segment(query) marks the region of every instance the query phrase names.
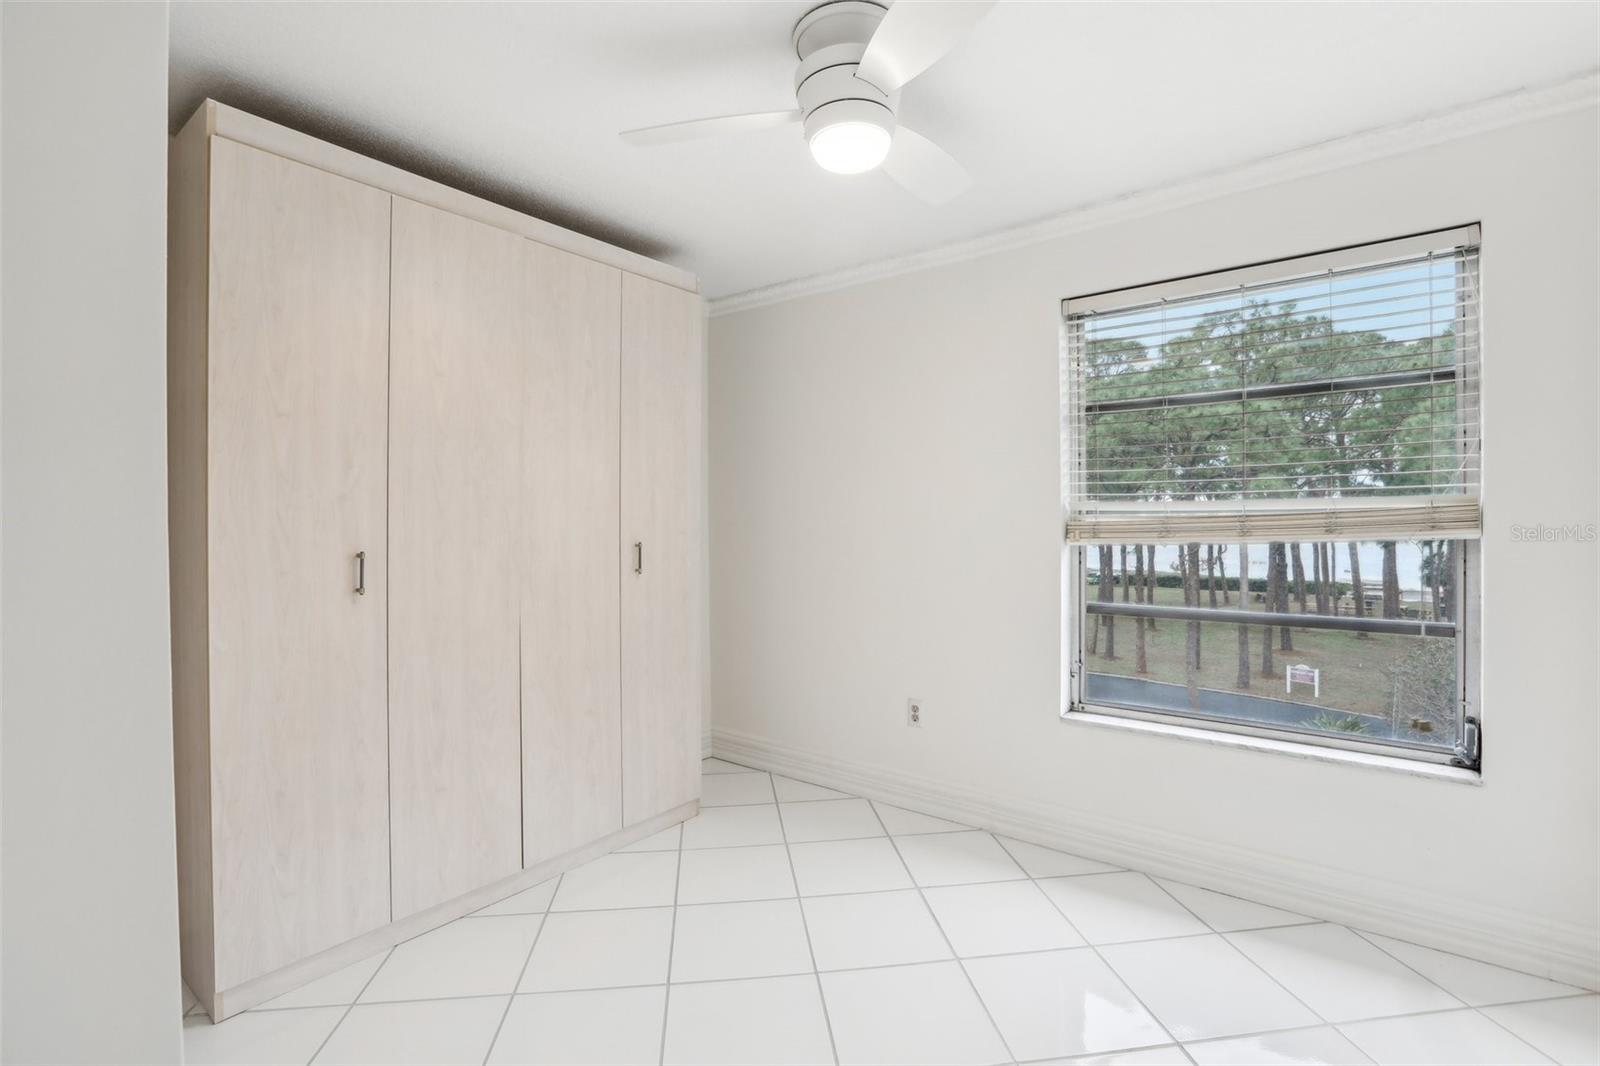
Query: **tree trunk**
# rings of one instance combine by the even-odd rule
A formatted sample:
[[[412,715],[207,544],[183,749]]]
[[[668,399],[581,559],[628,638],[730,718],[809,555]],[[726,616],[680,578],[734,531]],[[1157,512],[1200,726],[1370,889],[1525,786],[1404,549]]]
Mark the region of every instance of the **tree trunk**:
[[[1332,543],[1320,543],[1318,546],[1323,558],[1323,577],[1326,587],[1324,594],[1325,609],[1328,614],[1337,614],[1338,590],[1338,583],[1336,577],[1336,566]]]
[[[1323,580],[1325,587],[1324,595],[1325,611],[1329,614],[1337,614],[1338,591],[1335,560],[1331,544],[1325,543],[1319,543],[1317,547],[1322,559]]]
[[[1322,546],[1322,570],[1328,577],[1328,614],[1337,616],[1339,612],[1339,568],[1333,560],[1339,558],[1331,540]]]
[[[1135,618],[1136,670],[1140,675],[1148,673],[1147,660],[1146,629],[1141,619]],[[1141,603],[1145,602],[1145,555],[1143,545],[1135,545],[1135,574],[1134,583],[1137,601]]]
[[[1323,605],[1323,613],[1330,614],[1336,613],[1337,591],[1332,554],[1328,544],[1320,542],[1315,546],[1321,561],[1321,597]]]
[[[1198,544],[1179,545],[1186,606],[1199,607],[1201,592]],[[1191,642],[1193,646],[1193,659],[1196,670],[1201,667],[1199,622],[1186,624],[1186,645]]]
[[[1097,654],[1099,635],[1103,616],[1095,614],[1085,614],[1085,620],[1088,629],[1085,653],[1089,655]],[[1097,600],[1101,598],[1101,590],[1107,578],[1103,560],[1102,550],[1097,546],[1095,550],[1099,567],[1095,593]],[[1087,598],[1087,588],[1084,594]]]
[[[1114,562],[1112,547],[1108,545],[1100,547],[1100,577],[1099,600],[1105,603],[1113,602],[1115,577],[1113,566]],[[1111,615],[1102,615],[1105,638],[1104,659],[1114,661],[1117,657],[1115,651],[1115,617]]]
[[[1359,550],[1357,542],[1349,542],[1348,549],[1350,564],[1354,616],[1360,618],[1366,615],[1363,585],[1360,568]],[[1357,633],[1357,639],[1370,639],[1370,634],[1363,631]]]
[[[1383,557],[1382,596],[1383,618],[1396,618],[1401,617],[1400,590],[1397,566],[1396,541],[1386,541],[1382,543]]]
[[[1339,594],[1336,572],[1334,545],[1330,542],[1319,543],[1318,548],[1322,555],[1324,581],[1328,584],[1324,595],[1325,613],[1337,615]]]
[[[1445,557],[1446,541],[1435,541],[1431,550],[1431,564],[1429,568],[1430,573],[1431,605],[1434,621],[1443,620],[1445,616],[1442,612],[1443,600],[1443,568],[1447,565]]]
[[[1324,584],[1322,566],[1322,557],[1319,546],[1313,543],[1312,574],[1312,600],[1316,614],[1325,614],[1323,595]],[[1302,614],[1305,610],[1304,601],[1302,601]]]
[[[1307,598],[1306,577],[1301,554],[1301,544],[1292,542],[1288,547],[1289,554],[1292,561],[1292,569],[1295,595],[1301,614],[1306,613]],[[1313,563],[1317,562],[1314,556]]]
[[[1222,593],[1222,602],[1226,606],[1231,604],[1230,594],[1225,565],[1225,557],[1226,545],[1217,545],[1216,552],[1217,564],[1221,581]]]
[[[1264,609],[1267,613],[1276,611],[1278,596],[1279,573],[1276,564],[1276,553],[1278,546],[1269,544],[1267,548],[1267,586],[1264,598]],[[1272,626],[1265,627],[1262,647],[1261,676],[1268,678],[1276,677],[1273,659]]]
[[[1216,575],[1215,571],[1217,560],[1214,544],[1206,544],[1206,569],[1210,608],[1218,608],[1218,592]]]
[[[1146,548],[1147,557],[1146,590],[1146,602],[1153,605],[1157,603],[1156,545],[1150,543]],[[1156,621],[1153,617],[1146,620],[1148,629],[1154,631],[1156,627]]]
[[[1200,636],[1200,622],[1190,620],[1186,625],[1187,666],[1186,675],[1188,700],[1191,707],[1197,707],[1199,702]],[[1184,569],[1184,586],[1186,603],[1197,607],[1199,600],[1199,543],[1191,543],[1183,550],[1187,559]]]
[[[1246,690],[1250,689],[1251,667],[1249,644],[1249,626],[1241,623],[1237,628],[1238,650],[1238,668],[1235,687]],[[1240,594],[1238,607],[1242,610],[1248,609],[1248,600],[1246,594],[1246,586],[1248,582],[1248,546],[1242,542],[1238,547],[1239,552]]]
[[[1277,562],[1279,573],[1277,611],[1286,616],[1289,612],[1289,591],[1288,554],[1286,546],[1282,543],[1275,545]],[[1289,625],[1282,625],[1279,631],[1279,651],[1293,651],[1292,631]]]
[[[1442,594],[1446,619],[1460,623],[1459,606],[1457,602],[1457,576],[1459,561],[1459,542],[1453,539],[1447,542],[1446,559],[1446,570],[1443,580]]]

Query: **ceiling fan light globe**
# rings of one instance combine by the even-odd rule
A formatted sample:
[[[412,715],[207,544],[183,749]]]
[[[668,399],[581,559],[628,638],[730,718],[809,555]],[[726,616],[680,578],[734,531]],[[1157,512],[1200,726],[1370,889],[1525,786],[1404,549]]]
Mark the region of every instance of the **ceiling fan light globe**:
[[[895,122],[893,110],[884,103],[860,99],[837,99],[808,108],[804,121],[804,133],[813,158],[825,170],[839,174],[857,174],[873,170],[882,164],[890,151]]]
[[[890,132],[879,124],[860,121],[840,121],[818,129],[809,139],[810,151],[817,164],[829,172],[846,175],[864,173],[880,166],[888,154],[892,140]]]

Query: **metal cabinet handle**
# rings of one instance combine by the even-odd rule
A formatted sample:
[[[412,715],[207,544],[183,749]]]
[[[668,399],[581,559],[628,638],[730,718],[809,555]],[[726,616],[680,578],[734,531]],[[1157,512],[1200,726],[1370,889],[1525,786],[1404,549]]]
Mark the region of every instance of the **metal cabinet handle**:
[[[365,569],[366,553],[363,551],[358,551],[355,556],[357,573],[356,585],[354,590],[357,595],[364,595],[366,590],[365,587]]]
[[[642,574],[643,566],[642,542],[634,542],[634,553],[635,557],[634,564],[634,574]]]

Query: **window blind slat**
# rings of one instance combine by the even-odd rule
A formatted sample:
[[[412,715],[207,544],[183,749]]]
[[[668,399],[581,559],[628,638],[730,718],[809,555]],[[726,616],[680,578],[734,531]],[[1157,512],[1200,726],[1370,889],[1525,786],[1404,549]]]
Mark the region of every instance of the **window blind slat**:
[[[1478,488],[1478,315],[1476,226],[1336,253],[1065,302],[1063,463],[1069,539],[1081,543],[1129,543],[1168,540],[1267,541],[1323,538],[1477,537],[1481,528]]]
[[[1198,301],[1248,286],[1263,294],[1292,287],[1309,278],[1337,272],[1341,278],[1352,279],[1384,271],[1391,262],[1422,257],[1442,249],[1460,249],[1476,254],[1480,230],[1476,224],[1285,260],[1276,261],[1219,272],[1063,300],[1063,313],[1081,318],[1113,310],[1122,315],[1179,299]]]
[[[1423,505],[1403,500],[1370,507],[1370,500],[1327,500],[1332,506],[1316,509],[1265,506],[1226,511],[1148,510],[1105,508],[1069,519],[1066,538],[1073,543],[1127,544],[1188,542],[1247,543],[1408,539],[1478,538],[1481,533],[1479,499],[1475,496],[1438,496]]]

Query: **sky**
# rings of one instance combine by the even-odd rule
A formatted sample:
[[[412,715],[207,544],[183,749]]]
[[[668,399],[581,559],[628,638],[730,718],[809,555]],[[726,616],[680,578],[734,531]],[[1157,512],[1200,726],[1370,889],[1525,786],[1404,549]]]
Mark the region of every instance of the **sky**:
[[[1403,590],[1416,590],[1420,588],[1421,552],[1415,542],[1398,541],[1396,554],[1400,583]],[[1382,550],[1377,542],[1360,542],[1358,550],[1364,585],[1375,589],[1382,576]],[[1159,572],[1176,572],[1178,545],[1158,545],[1156,555]],[[1338,542],[1335,547],[1335,580],[1350,581],[1348,546],[1347,542]],[[1266,545],[1251,545],[1250,576],[1260,578],[1266,578]],[[1228,545],[1224,558],[1227,571],[1230,575],[1237,575],[1237,545]],[[1309,545],[1302,545],[1302,557],[1309,579],[1312,565]],[[1095,556],[1089,555],[1092,571]],[[1202,547],[1202,566],[1205,551]]]

